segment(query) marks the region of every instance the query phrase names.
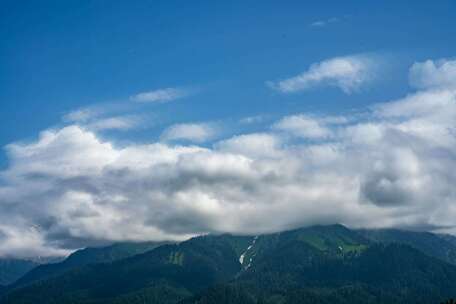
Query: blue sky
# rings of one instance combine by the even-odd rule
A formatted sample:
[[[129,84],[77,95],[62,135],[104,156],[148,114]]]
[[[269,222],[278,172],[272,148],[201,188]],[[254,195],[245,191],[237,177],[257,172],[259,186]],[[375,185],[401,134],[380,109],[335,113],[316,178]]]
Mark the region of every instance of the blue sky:
[[[456,142],[456,2],[448,1],[224,1],[1,1],[0,19],[0,195],[0,256],[61,255],[81,247],[119,241],[182,239],[209,231],[251,234],[276,231],[304,225],[342,223],[352,227],[396,227],[456,234],[455,190]]]
[[[176,122],[235,119],[245,116],[265,114],[278,115],[302,111],[343,111],[399,96],[408,90],[406,71],[411,63],[430,58],[451,57],[455,52],[455,4],[451,1],[415,1],[413,5],[405,1],[392,1],[369,3],[362,1],[325,1],[311,2],[293,1],[280,4],[276,1],[230,1],[226,3],[209,1],[184,2],[178,1],[61,1],[3,1],[1,16],[0,81],[1,119],[0,145],[4,146],[14,140],[34,138],[38,131],[58,123],[63,114],[87,105],[122,101],[137,93],[170,87],[197,87],[198,93],[178,102],[142,108],[160,117],[154,127],[141,136],[155,136],[169,123]],[[336,89],[318,89],[284,96],[268,89],[264,82],[297,74],[307,69],[310,64],[332,57],[364,53],[372,53],[389,57],[390,67],[379,84],[355,94],[346,95]],[[328,22],[323,26],[311,26],[318,21]]]

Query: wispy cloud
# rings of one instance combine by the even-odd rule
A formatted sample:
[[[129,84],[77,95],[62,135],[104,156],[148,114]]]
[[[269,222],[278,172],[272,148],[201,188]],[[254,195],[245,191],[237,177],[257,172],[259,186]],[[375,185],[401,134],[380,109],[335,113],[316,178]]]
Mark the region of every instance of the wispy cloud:
[[[78,108],[70,111],[64,114],[62,118],[63,122],[68,123],[87,123],[94,120],[109,116],[116,116],[120,114],[125,115],[126,112],[131,112],[134,108],[131,103],[122,101],[117,101],[115,102],[104,102],[91,104],[84,107]]]
[[[334,23],[340,22],[342,20],[339,18],[334,17],[332,18],[331,18],[323,20],[319,20],[314,22],[309,25],[312,27],[323,27],[329,24]]]
[[[136,128],[141,125],[142,121],[143,121],[143,117],[136,115],[124,115],[126,116],[121,116],[109,117],[101,119],[96,120],[86,125],[86,127],[95,131],[108,130],[128,130]]]
[[[344,93],[349,94],[357,90],[371,80],[375,71],[376,63],[374,59],[366,55],[353,55],[355,56],[338,57],[325,60],[311,65],[308,70],[296,76],[275,82],[266,82],[269,86],[281,92],[286,93],[308,90],[317,86],[332,86],[340,88]]]
[[[240,123],[243,124],[254,124],[263,122],[266,118],[266,116],[264,115],[253,115],[255,116],[251,116],[245,117],[239,120]]]
[[[161,134],[161,139],[167,141],[180,140],[184,140],[188,141],[201,143],[211,139],[216,135],[217,128],[214,124],[206,123],[184,123],[182,124],[176,124],[169,127]]]
[[[130,100],[137,102],[150,103],[160,103],[172,101],[181,98],[185,97],[191,94],[191,90],[180,88],[163,88],[165,89],[160,89],[146,92],[142,92],[137,94],[130,97]]]
[[[93,107],[84,107],[86,108],[81,108],[70,112],[66,114],[62,117],[65,122],[84,122],[95,118],[102,114],[103,111],[99,108]]]
[[[116,130],[128,130],[135,129],[139,127],[147,127],[151,125],[151,120],[147,118],[153,117],[153,113],[148,113],[141,109],[141,105],[123,101],[116,101],[118,102],[104,103],[97,103],[68,112],[62,118],[63,123],[71,125],[77,125],[93,131]]]

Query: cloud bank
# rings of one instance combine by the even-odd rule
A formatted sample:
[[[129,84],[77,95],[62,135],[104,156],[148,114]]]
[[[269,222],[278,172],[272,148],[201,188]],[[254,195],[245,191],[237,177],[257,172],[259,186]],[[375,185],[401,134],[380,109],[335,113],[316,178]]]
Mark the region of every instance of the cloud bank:
[[[269,86],[283,93],[290,93],[308,90],[318,86],[324,86],[337,87],[347,94],[353,93],[372,80],[376,65],[373,59],[363,55],[356,56],[338,57],[312,64],[308,70],[296,76],[276,82],[268,82]]]
[[[76,124],[57,129],[43,131],[34,142],[17,142],[6,146],[10,165],[0,175],[0,255],[61,255],[80,247],[108,242],[131,240],[135,241],[172,239],[181,240],[194,235],[211,232],[226,232],[252,234],[279,231],[304,225],[341,223],[354,227],[399,227],[456,233],[456,191],[454,185],[456,178],[456,90],[444,75],[450,72],[437,62],[430,61],[413,65],[411,73],[425,79],[419,90],[399,99],[375,105],[356,117],[315,115],[302,113],[281,118],[259,133],[239,134],[214,142],[213,146],[179,145],[156,142],[118,146],[113,142],[100,138],[95,131]],[[189,137],[197,141],[206,136],[199,128],[180,125],[165,132],[170,138]]]

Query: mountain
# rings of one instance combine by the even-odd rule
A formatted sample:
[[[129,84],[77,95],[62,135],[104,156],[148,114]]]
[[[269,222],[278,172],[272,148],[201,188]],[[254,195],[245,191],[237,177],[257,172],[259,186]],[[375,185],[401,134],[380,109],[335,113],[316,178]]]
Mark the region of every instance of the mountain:
[[[347,257],[328,256],[318,252],[304,244],[293,242],[273,253],[250,268],[233,281],[210,289],[195,297],[182,302],[195,304],[210,303],[288,303],[352,303],[437,303],[441,300],[455,296],[456,290],[456,267],[423,254],[409,246],[397,244],[383,245],[375,244],[358,254]]]
[[[439,234],[439,237],[452,244],[455,246],[456,246],[456,237],[452,235],[444,234]]]
[[[34,261],[29,260],[15,259],[0,259],[0,285],[7,285],[12,283],[21,277],[26,273],[35,267],[39,265],[39,263]]]
[[[281,303],[401,303],[434,303],[456,295],[456,267],[438,259],[431,257],[408,245],[393,242],[385,243],[372,241],[357,232],[349,230],[342,226],[313,227],[265,237],[274,244],[260,255],[255,255],[251,265],[230,282],[213,287],[196,296],[181,302],[186,304],[221,303]],[[260,236],[254,246],[261,247]]]
[[[399,243],[406,244],[423,252],[428,255],[442,260],[452,264],[456,265],[456,238],[450,235],[443,235],[426,232],[417,232],[392,229],[379,229],[377,230],[359,230],[360,234],[368,239],[375,242],[390,243]]]
[[[219,237],[208,236],[195,238],[180,244],[172,245],[164,245],[146,253],[110,263],[90,264],[67,272],[62,275],[38,282],[20,289],[10,291],[1,303],[122,303],[131,299],[153,299],[160,298],[159,303],[175,303],[179,300],[201,291],[216,283],[225,282],[232,278],[240,271],[239,256],[236,250],[240,243],[248,243],[248,238],[224,236]]]
[[[255,236],[214,235],[197,237],[181,243],[164,245],[143,253],[109,263],[89,264],[71,269],[62,274],[38,281],[24,287],[9,290],[0,303],[5,304],[49,303],[96,304],[140,304],[144,303],[169,304],[239,303],[250,304],[338,303],[342,304],[373,303],[435,303],[456,296],[456,266],[425,253],[403,242],[381,241],[363,232],[352,230],[340,225],[308,227],[280,233]]]
[[[62,274],[72,269],[90,264],[103,263],[108,263],[135,255],[140,254],[153,249],[169,242],[144,242],[142,243],[120,243],[105,247],[87,248],[79,250],[71,254],[64,260],[58,263],[53,263],[41,265],[28,272],[15,283],[11,288],[16,288],[20,286],[24,286],[36,281],[42,280]]]

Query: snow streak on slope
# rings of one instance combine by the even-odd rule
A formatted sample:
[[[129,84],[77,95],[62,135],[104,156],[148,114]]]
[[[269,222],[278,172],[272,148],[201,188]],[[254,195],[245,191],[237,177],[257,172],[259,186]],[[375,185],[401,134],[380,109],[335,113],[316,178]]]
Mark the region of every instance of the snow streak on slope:
[[[243,265],[245,257],[249,250],[251,250],[251,249],[255,243],[258,237],[259,236],[255,236],[252,241],[252,242],[247,248],[244,253],[242,253],[239,259],[240,264]],[[249,263],[246,268],[248,268],[250,266],[252,259],[251,257]]]

